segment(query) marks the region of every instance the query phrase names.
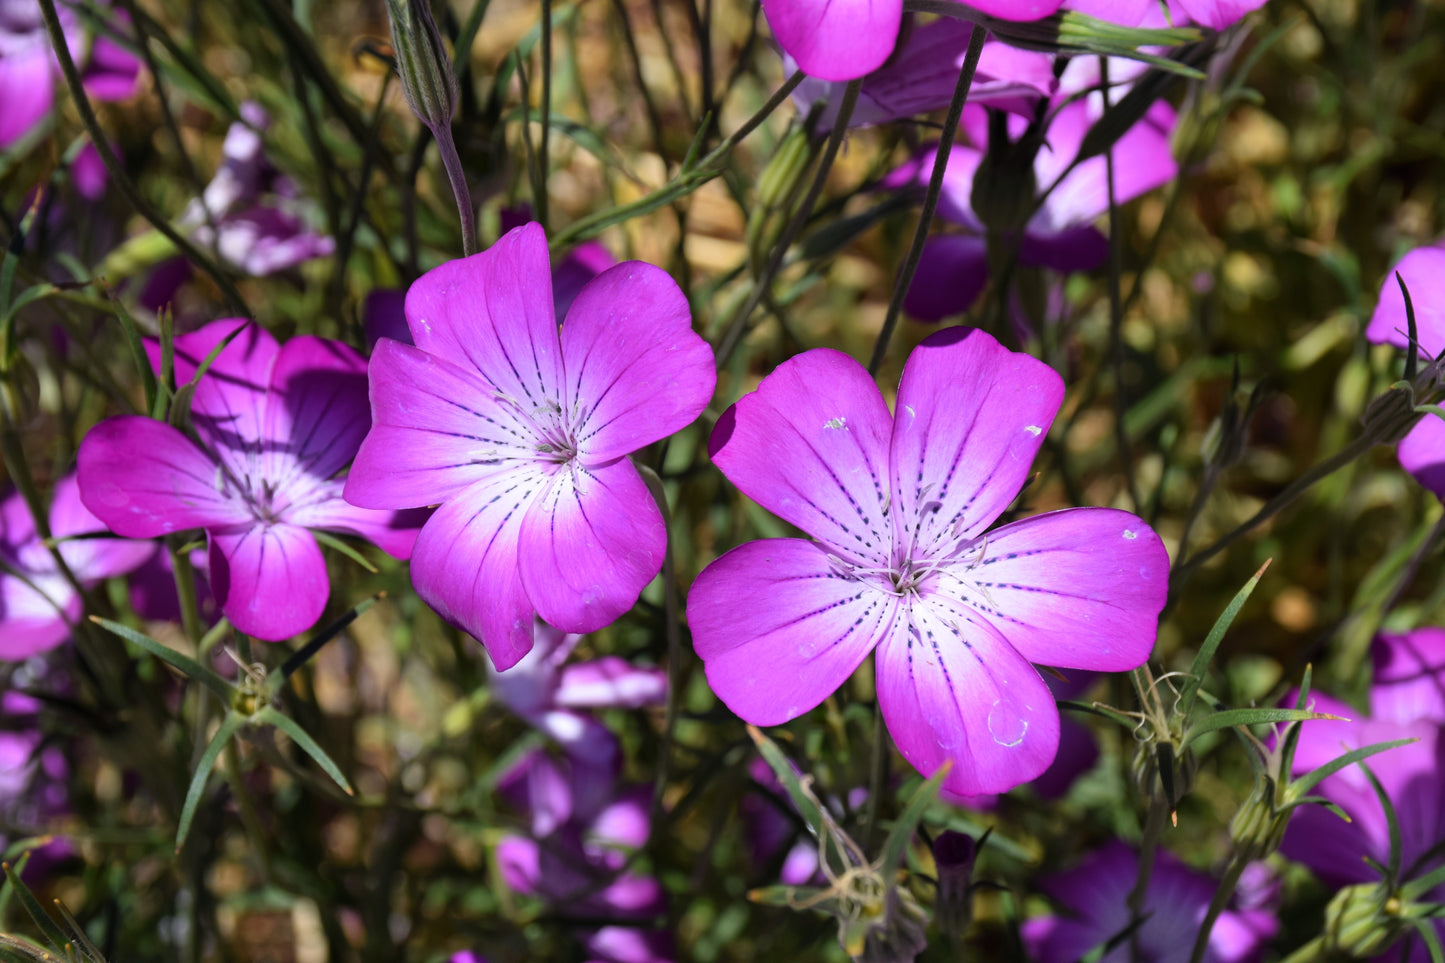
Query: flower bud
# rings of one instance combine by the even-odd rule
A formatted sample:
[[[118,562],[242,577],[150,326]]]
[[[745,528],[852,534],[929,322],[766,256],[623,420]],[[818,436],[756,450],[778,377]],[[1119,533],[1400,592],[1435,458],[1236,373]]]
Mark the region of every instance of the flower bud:
[[[1328,949],[1359,958],[1374,957],[1383,953],[1411,929],[1410,924],[1402,917],[1400,900],[1389,893],[1382,884],[1355,884],[1340,890],[1327,906],[1323,936]]]
[[[1009,140],[1006,114],[999,110],[990,110],[988,148],[976,171],[969,204],[985,226],[991,230],[1007,234],[1022,230],[1034,212],[1038,187],[1034,171],[1034,159],[1042,143],[1038,129],[1031,128],[1017,141]]]
[[[397,69],[404,94],[413,112],[433,131],[449,128],[458,100],[458,83],[440,31],[434,19],[429,0],[386,0]]]
[[[1141,743],[1136,753],[1132,766],[1137,788],[1143,797],[1150,800],[1157,795],[1171,812],[1192,789],[1197,769],[1197,760],[1192,750],[1186,749],[1181,756],[1176,754],[1173,743],[1166,740],[1152,738]]]
[[[941,834],[934,842],[933,853],[936,869],[937,887],[934,914],[941,930],[952,938],[961,939],[971,924],[973,916],[971,883],[976,851],[975,839],[965,834],[950,830]]]
[[[750,262],[756,272],[766,260],[772,247],[776,244],[793,213],[800,187],[812,164],[814,157],[814,143],[808,132],[810,121],[793,124],[758,177],[756,188],[756,206],[750,211],[746,228],[746,238]]]
[[[1275,804],[1273,779],[1266,779],[1256,783],[1248,798],[1236,813],[1230,824],[1230,835],[1239,858],[1250,860],[1262,859],[1277,850],[1283,837],[1290,815],[1289,810],[1280,811]]]
[[[1397,382],[1389,387],[1384,393],[1371,400],[1362,418],[1365,432],[1380,444],[1393,444],[1403,439],[1420,419],[1420,414],[1415,411],[1416,401],[1414,387],[1406,382]]]

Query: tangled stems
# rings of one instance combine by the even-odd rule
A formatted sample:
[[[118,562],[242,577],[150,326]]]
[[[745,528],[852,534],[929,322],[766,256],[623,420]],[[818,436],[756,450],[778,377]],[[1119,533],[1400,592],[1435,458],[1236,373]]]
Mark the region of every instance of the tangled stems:
[[[941,194],[947,163],[981,54],[987,31],[976,25],[971,32],[965,57],[947,114],[921,213],[908,253],[897,278],[884,321],[868,366],[869,373],[876,376],[885,356],[893,333],[897,326],[905,297],[916,273]]]

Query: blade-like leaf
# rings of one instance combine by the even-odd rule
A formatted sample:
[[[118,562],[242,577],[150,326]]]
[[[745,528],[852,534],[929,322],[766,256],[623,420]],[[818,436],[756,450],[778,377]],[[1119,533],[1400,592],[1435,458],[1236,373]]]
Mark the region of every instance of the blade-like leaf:
[[[316,538],[318,542],[339,552],[347,557],[370,573],[375,574],[379,571],[373,563],[352,546],[335,536],[321,530],[312,530],[311,534]]]
[[[1380,802],[1386,819],[1389,847],[1388,863],[1385,869],[1385,879],[1392,888],[1398,880],[1403,859],[1402,833],[1396,808],[1381,784],[1368,765],[1362,761],[1358,763]]]
[[[291,718],[281,713],[272,705],[268,705],[253,717],[258,722],[273,725],[287,735],[329,776],[349,795],[355,796],[355,792],[336,764],[314,740]]]
[[[1359,761],[1379,753],[1415,742],[1414,738],[1408,738],[1378,743],[1353,750],[1292,781],[1288,789],[1292,802],[1309,793],[1324,779]]]
[[[941,786],[951,768],[951,762],[946,761],[939,769],[913,793],[903,811],[893,825],[883,845],[880,871],[885,880],[891,879],[901,865],[909,843],[929,806],[936,800]]]
[[[821,836],[825,823],[815,798],[804,788],[798,774],[786,756],[775,743],[754,726],[748,725],[748,732],[765,760],[781,783],[811,832],[816,836]]]
[[[89,963],[105,963],[105,958],[102,952],[95,946],[79,923],[69,911],[62,901],[57,899],[52,902],[60,916],[63,927],[70,932],[71,940],[81,957]]]
[[[9,862],[3,864],[3,871],[16,897],[54,949],[62,953],[69,938],[49,915],[31,890],[20,878]]]
[[[1226,728],[1280,722],[1319,720],[1342,721],[1342,717],[1304,710],[1275,708],[1237,708],[1214,713],[1190,726],[1182,741],[1182,745],[1186,747],[1206,733]]]
[[[211,771],[221,752],[240,728],[248,721],[247,717],[235,712],[229,712],[204,752],[191,781],[179,820],[175,849],[177,853],[181,850]]]
[[[188,677],[207,686],[229,707],[235,688],[212,670],[198,662],[141,633],[122,624],[93,615],[90,620],[116,635],[139,646],[152,655],[170,665]]]
[[[1256,587],[1270,564],[1268,559],[1236,594],[1214,624],[1192,663],[1179,698],[1180,713],[1184,719],[1188,718],[1209,665],[1225,634]]]
[[[1445,948],[1443,948],[1435,926],[1424,920],[1413,920],[1412,924],[1424,943],[1430,955],[1431,963],[1445,963]]]

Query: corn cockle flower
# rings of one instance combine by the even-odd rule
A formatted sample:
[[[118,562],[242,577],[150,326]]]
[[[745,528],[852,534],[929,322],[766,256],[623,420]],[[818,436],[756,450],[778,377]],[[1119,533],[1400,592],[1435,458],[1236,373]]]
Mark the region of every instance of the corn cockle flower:
[[[71,581],[61,571],[50,549],[42,542],[26,501],[13,489],[0,500],[0,596],[0,660],[20,660],[55,647],[67,639],[82,610],[82,600]],[[59,540],[58,551],[73,575],[84,585],[131,572],[147,561],[157,551],[156,544],[125,539],[77,537],[104,533],[106,526],[82,504],[75,475],[68,475],[56,483],[48,520],[51,536]]]
[[[1031,662],[1104,671],[1121,671],[1142,664],[1151,651],[1167,588],[1168,556],[1146,523],[1126,512],[1091,507],[1047,513],[985,531],[1017,496],[1063,398],[1059,374],[1033,358],[1008,351],[984,331],[953,327],[922,341],[906,362],[893,417],[864,367],[840,352],[818,348],[789,359],[722,416],[711,438],[713,461],[744,494],[818,540],[772,539],[743,544],[710,564],[697,579],[688,598],[688,619],[712,689],[741,718],[758,725],[783,724],[821,703],[876,648],[876,685],[883,716],[904,758],[927,775],[952,761],[944,789],[957,794],[999,793],[1039,775],[1053,759],[1060,733],[1056,703]]]
[[[281,347],[267,331],[239,319],[218,321],[175,340],[176,382],[187,384],[210,351],[235,334],[197,384],[189,412],[198,443],[170,425],[140,416],[121,416],[99,423],[83,440],[79,454],[80,497],[111,530],[130,537],[151,537],[182,530],[205,529],[209,542],[209,579],[222,612],[239,630],[266,640],[282,640],[309,628],[320,616],[330,593],[325,563],[311,528],[360,535],[400,559],[409,555],[421,516],[357,508],[342,499],[339,472],[350,461],[369,425],[364,358],[345,344],[315,337],[296,337]],[[159,366],[159,345],[147,344],[154,365]]]
[[[1064,912],[1060,915],[1031,918],[1022,925],[1021,937],[1030,959],[1038,963],[1073,963],[1131,929],[1129,896],[1138,879],[1138,855],[1124,843],[1115,840],[1073,869],[1041,880],[1039,886]],[[1158,851],[1144,903],[1142,924],[1099,959],[1099,963],[1124,963],[1141,958],[1156,963],[1188,963],[1194,941],[1216,890],[1216,880],[1185,865],[1167,851]],[[1245,963],[1259,959],[1279,925],[1274,913],[1266,909],[1237,907],[1223,911],[1212,926],[1204,963]]]
[[[512,231],[483,253],[442,265],[420,278],[407,293],[405,308],[415,347],[385,338],[378,343],[370,367],[373,424],[346,482],[345,496],[351,503],[382,509],[442,503],[418,537],[412,564],[413,583],[422,600],[482,642],[498,670],[512,667],[532,648],[534,616],[567,633],[601,629],[629,609],[661,567],[666,541],[661,512],[627,454],[685,428],[710,400],[716,382],[711,349],[692,330],[687,300],[665,271],[639,262],[625,262],[602,273],[580,291],[559,331],[556,321],[546,238],[534,223]]]

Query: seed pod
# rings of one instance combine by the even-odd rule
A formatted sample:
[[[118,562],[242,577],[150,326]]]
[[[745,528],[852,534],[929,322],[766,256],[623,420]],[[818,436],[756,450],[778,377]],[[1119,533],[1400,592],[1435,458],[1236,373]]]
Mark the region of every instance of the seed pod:
[[[1412,928],[1400,913],[1401,905],[1399,898],[1391,895],[1382,884],[1358,884],[1341,889],[1326,907],[1323,936],[1328,949],[1359,958],[1370,958],[1382,954]]]

